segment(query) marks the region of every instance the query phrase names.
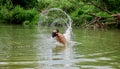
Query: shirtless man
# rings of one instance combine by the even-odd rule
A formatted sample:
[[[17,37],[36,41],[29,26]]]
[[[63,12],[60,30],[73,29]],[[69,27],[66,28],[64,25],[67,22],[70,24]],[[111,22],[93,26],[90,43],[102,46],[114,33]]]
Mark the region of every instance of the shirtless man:
[[[65,47],[66,43],[66,40],[63,34],[59,33],[59,31],[60,30],[57,29],[53,30],[52,35],[53,39],[55,37],[58,42],[63,44]]]

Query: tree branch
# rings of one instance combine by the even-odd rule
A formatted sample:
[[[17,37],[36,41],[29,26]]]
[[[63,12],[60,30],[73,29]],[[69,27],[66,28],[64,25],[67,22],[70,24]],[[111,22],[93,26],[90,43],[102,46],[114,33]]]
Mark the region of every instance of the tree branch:
[[[104,9],[93,2],[94,1],[89,0],[90,3],[101,10],[107,12],[109,14],[113,14],[111,12],[105,9]]]

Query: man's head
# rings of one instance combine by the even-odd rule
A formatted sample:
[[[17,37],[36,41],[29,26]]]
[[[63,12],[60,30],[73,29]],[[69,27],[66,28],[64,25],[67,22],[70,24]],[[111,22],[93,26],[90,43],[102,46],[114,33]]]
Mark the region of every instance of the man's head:
[[[54,31],[53,29],[52,36],[53,38],[57,36],[57,33],[59,33],[59,31],[60,30],[56,29]]]

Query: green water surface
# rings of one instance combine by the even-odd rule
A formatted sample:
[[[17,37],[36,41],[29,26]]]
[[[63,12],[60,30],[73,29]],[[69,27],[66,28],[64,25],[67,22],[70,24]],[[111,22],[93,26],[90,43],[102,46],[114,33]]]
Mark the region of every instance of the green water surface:
[[[27,27],[12,25],[3,25],[1,26],[0,27],[0,69],[120,69],[120,30],[93,30],[77,29],[73,29],[73,37],[72,35],[73,41],[79,42],[78,43],[80,44],[72,45],[67,46],[69,47],[56,46],[51,38],[51,30],[48,28],[40,29],[36,27]]]

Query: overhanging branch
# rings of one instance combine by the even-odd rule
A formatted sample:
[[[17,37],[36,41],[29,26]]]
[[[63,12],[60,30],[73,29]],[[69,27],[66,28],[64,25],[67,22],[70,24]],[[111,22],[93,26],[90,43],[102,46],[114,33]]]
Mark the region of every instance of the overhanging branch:
[[[89,0],[90,3],[101,10],[107,12],[109,14],[113,14],[111,12],[105,9],[104,9],[93,2],[94,1]]]

